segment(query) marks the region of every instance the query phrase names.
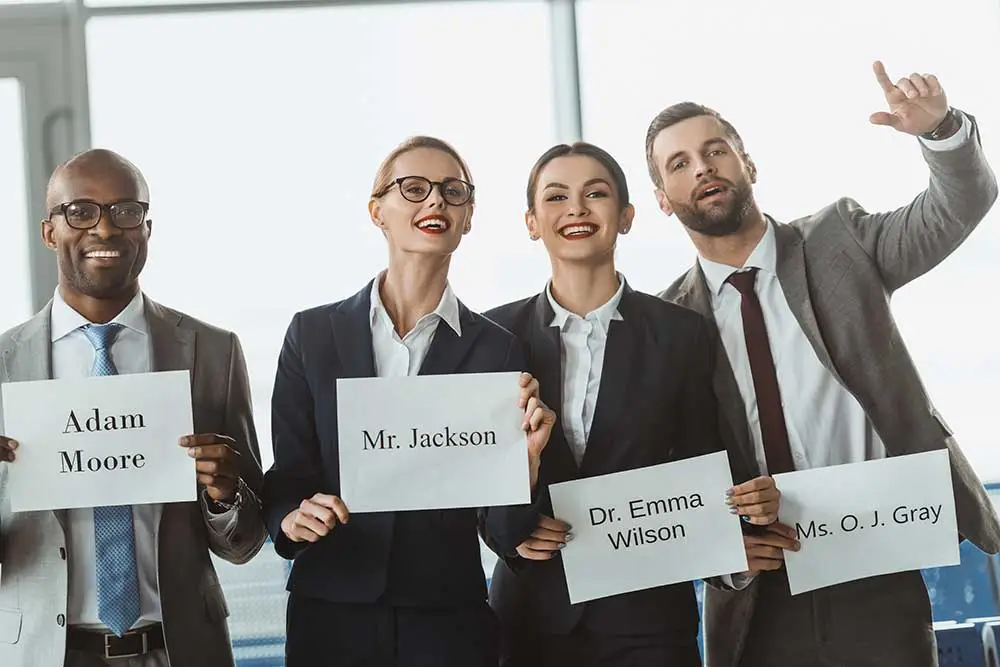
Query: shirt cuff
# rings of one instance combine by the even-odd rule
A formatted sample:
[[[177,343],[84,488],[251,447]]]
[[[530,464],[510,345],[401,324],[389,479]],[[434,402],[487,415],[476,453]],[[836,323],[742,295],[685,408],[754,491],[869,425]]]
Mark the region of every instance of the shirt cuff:
[[[742,573],[736,573],[729,575],[723,575],[721,578],[725,584],[734,590],[741,591],[747,588],[753,580],[755,575],[744,572]]]
[[[216,511],[216,506],[208,496],[206,491],[202,490],[201,498],[205,511],[206,519],[214,530],[221,534],[226,534],[235,526],[238,514],[238,507],[235,506],[220,513]]]
[[[930,150],[937,151],[946,151],[954,149],[961,145],[971,137],[971,127],[972,123],[968,116],[959,110],[955,110],[956,115],[960,118],[961,122],[960,127],[956,133],[950,137],[938,140],[930,140],[919,137],[920,142]]]

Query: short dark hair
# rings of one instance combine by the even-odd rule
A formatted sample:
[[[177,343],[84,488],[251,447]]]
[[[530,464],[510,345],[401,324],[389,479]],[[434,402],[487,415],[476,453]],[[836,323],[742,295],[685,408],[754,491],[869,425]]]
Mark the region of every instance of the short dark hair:
[[[608,170],[612,178],[620,205],[622,209],[629,205],[629,195],[626,177],[622,167],[609,153],[597,146],[584,141],[579,141],[572,144],[558,144],[547,150],[536,162],[530,172],[526,191],[528,211],[534,211],[534,199],[537,189],[540,173],[548,163],[557,158],[578,155],[590,157],[595,160]]]
[[[743,141],[735,127],[724,118],[715,110],[694,102],[686,101],[671,105],[656,115],[648,127],[645,144],[648,171],[653,183],[659,188],[663,186],[663,182],[653,155],[653,147],[656,139],[662,131],[682,121],[699,116],[710,116],[719,121],[730,136],[739,152],[745,155],[745,150]]]

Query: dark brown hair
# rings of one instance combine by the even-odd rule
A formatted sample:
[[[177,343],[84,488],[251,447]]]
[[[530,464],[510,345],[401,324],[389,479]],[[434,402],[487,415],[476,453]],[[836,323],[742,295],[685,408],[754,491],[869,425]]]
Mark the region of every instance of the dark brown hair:
[[[372,198],[381,197],[392,184],[391,177],[397,159],[404,154],[417,149],[425,148],[437,150],[446,153],[457,161],[461,169],[464,180],[473,185],[473,179],[467,164],[454,147],[442,140],[434,137],[418,135],[408,138],[392,150],[381,163],[377,171],[372,190]]]
[[[534,211],[534,200],[537,189],[540,173],[548,163],[557,158],[578,155],[590,157],[602,165],[611,175],[619,202],[622,209],[629,205],[629,195],[626,177],[619,163],[608,153],[595,145],[580,141],[572,144],[558,144],[547,150],[536,162],[530,172],[526,191],[528,211]]]
[[[733,125],[726,120],[716,111],[703,105],[687,101],[675,104],[661,111],[652,121],[647,130],[645,143],[646,157],[649,174],[654,184],[659,188],[663,188],[663,182],[653,154],[653,147],[656,139],[662,131],[682,121],[699,116],[710,116],[719,121],[729,135],[739,152],[745,156],[745,151],[742,139]]]

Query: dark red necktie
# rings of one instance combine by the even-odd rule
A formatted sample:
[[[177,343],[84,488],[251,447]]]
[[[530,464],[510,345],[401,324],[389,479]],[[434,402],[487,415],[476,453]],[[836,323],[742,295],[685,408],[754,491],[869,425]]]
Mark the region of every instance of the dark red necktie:
[[[741,293],[741,310],[745,340],[753,381],[768,473],[772,475],[796,470],[792,458],[776,373],[760,302],[754,288],[758,268],[751,268],[745,271],[734,272],[726,280]]]

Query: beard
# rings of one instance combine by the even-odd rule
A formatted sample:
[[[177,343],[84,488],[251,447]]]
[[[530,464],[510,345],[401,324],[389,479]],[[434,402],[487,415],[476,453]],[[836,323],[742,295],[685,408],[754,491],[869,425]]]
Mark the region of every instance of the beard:
[[[737,233],[742,227],[744,222],[749,216],[754,204],[750,185],[744,181],[739,184],[727,183],[731,195],[728,201],[713,203],[704,206],[692,199],[690,203],[671,203],[677,216],[685,227],[706,236],[721,237]]]
[[[100,269],[90,269],[73,261],[73,258],[64,255],[59,258],[60,272],[68,287],[75,292],[96,299],[110,299],[122,297],[134,293],[138,276],[146,257],[130,257],[123,252],[123,257],[133,260],[119,266]]]

